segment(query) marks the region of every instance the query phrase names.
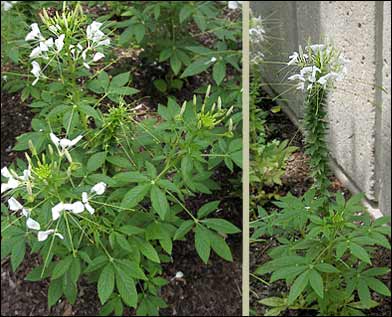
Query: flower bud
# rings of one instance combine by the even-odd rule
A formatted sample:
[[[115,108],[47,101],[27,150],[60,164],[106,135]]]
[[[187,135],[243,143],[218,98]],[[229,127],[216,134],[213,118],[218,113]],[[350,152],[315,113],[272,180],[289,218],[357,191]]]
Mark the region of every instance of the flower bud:
[[[229,123],[229,130],[230,132],[233,131],[233,122],[232,118],[230,118]]]
[[[211,113],[214,113],[216,107],[216,103],[214,103],[211,109]]]
[[[64,153],[66,157],[69,162],[70,163],[74,162],[73,161],[71,156],[68,150],[66,149],[65,148]]]
[[[29,149],[33,156],[36,156],[38,154],[36,149],[32,141],[30,139],[28,142]]]
[[[181,116],[185,113],[186,109],[187,103],[185,100],[184,102],[181,109],[180,114]]]
[[[220,96],[218,98],[218,110],[221,111],[222,109],[222,100]]]
[[[227,112],[226,115],[227,117],[230,116],[233,111],[234,107],[233,105]]]

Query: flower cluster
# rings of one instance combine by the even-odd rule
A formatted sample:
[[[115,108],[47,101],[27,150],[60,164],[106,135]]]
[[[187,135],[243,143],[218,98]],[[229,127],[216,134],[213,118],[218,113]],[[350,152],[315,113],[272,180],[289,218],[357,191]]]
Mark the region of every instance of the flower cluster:
[[[92,187],[90,194],[90,196],[87,192],[83,192],[82,197],[82,201],[78,201],[71,203],[65,203],[61,202],[56,205],[52,208],[52,220],[55,221],[60,218],[62,213],[66,211],[70,212],[74,214],[79,214],[87,210],[91,215],[95,213],[95,209],[90,205],[90,199],[97,195],[99,196],[104,194],[106,190],[107,185],[105,183],[101,182]],[[14,212],[21,212],[22,217],[26,217],[26,228],[33,230],[38,231],[37,235],[38,241],[42,242],[46,240],[51,234],[53,234],[61,239],[64,239],[63,235],[57,232],[57,230],[51,229],[45,231],[41,231],[41,227],[40,223],[35,220],[31,217],[31,210],[25,207],[15,198],[11,197],[8,201],[9,209]]]
[[[251,47],[250,60],[252,64],[257,64],[261,62],[264,58],[264,55],[262,45],[264,44],[266,31],[263,25],[263,21],[261,16],[257,16],[259,17],[252,17],[250,21],[250,26],[249,33],[250,43]]]
[[[315,85],[319,85],[324,88],[335,80],[339,81],[343,79],[347,73],[347,66],[348,60],[345,59],[342,54],[338,52],[331,47],[323,44],[317,44],[313,45],[305,46],[305,53],[300,46],[299,52],[294,52],[289,58],[288,66],[297,66],[299,73],[292,75],[287,79],[291,81],[297,81],[297,90],[307,91],[311,90]]]
[[[30,59],[33,59],[31,73],[34,75],[35,79],[31,85],[35,85],[43,75],[43,71],[47,66],[45,68],[41,68],[41,66],[37,59],[41,59],[47,61],[47,65],[55,58],[59,59],[65,56],[69,56],[73,61],[78,62],[80,61],[85,68],[90,69],[90,65],[100,60],[106,56],[100,51],[100,47],[110,46],[110,39],[99,29],[102,27],[102,23],[95,21],[86,27],[85,38],[77,43],[73,43],[76,39],[66,36],[67,32],[59,24],[49,25],[48,29],[52,34],[54,36],[47,39],[43,36],[37,22],[30,25],[31,31],[25,36],[25,41],[33,42],[35,46],[30,53]]]

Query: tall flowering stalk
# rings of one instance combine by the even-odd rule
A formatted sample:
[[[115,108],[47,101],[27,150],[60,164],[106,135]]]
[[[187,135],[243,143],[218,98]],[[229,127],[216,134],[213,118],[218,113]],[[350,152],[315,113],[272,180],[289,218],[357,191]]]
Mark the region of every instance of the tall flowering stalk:
[[[289,77],[288,80],[297,82],[297,89],[305,92],[304,115],[303,119],[306,136],[306,153],[310,158],[310,162],[311,172],[314,179],[314,187],[320,195],[327,195],[330,182],[328,177],[329,171],[328,160],[329,162],[329,154],[326,135],[327,135],[328,125],[326,104],[328,93],[333,87],[334,81],[339,81],[343,79],[347,71],[346,65],[348,61],[343,58],[342,54],[329,45],[317,44],[306,46],[304,51],[300,46],[299,52],[294,52],[290,57],[289,66],[294,65],[299,72]]]

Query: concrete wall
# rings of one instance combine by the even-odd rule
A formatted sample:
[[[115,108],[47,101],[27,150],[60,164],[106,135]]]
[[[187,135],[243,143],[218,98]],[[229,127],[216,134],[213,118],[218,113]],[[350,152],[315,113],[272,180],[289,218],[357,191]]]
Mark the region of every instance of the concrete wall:
[[[278,62],[285,62],[293,51],[298,51],[298,45],[305,46],[309,39],[315,44],[326,39],[331,42],[350,60],[349,73],[343,82],[338,83],[337,89],[329,95],[328,109],[330,126],[329,141],[333,159],[331,163],[337,175],[352,191],[365,193],[368,202],[376,213],[380,211],[384,214],[391,214],[391,96],[390,68],[391,64],[391,2],[384,1],[253,1],[251,6],[255,14],[264,17],[266,30],[269,38],[266,44],[265,61],[261,71],[265,81],[270,84],[270,90],[277,95],[287,90],[287,75],[290,69]],[[301,92],[293,91],[281,95],[280,102],[293,121],[299,123],[303,112],[303,97]],[[376,87],[385,87],[386,92]]]

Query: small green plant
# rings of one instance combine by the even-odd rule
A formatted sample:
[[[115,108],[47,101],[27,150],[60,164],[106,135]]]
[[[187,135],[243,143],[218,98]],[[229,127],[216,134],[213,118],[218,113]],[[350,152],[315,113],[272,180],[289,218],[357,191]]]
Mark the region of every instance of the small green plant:
[[[339,51],[330,45],[317,44],[307,46],[304,51],[300,46],[299,53],[295,52],[290,57],[289,65],[295,66],[300,72],[289,77],[288,79],[298,81],[297,89],[307,92],[304,107],[304,113],[303,123],[306,135],[306,153],[310,158],[310,165],[315,187],[321,195],[327,195],[330,182],[328,178],[329,174],[329,154],[326,136],[328,123],[327,118],[326,103],[328,91],[333,85],[334,80],[342,80],[345,74],[347,62]]]
[[[278,209],[268,213],[264,209],[259,209],[259,219],[251,223],[254,230],[252,237],[254,241],[267,236],[274,237],[280,245],[269,250],[270,261],[257,268],[254,274],[262,276],[268,274],[271,283],[281,280],[285,281],[289,291],[284,296],[264,298],[259,302],[269,308],[265,315],[276,316],[288,309],[313,310],[324,316],[357,316],[364,315],[363,311],[377,306],[377,302],[371,297],[371,290],[383,296],[390,296],[390,290],[377,277],[387,274],[390,268],[373,266],[376,246],[390,249],[389,235],[390,237],[389,217],[383,217],[373,221],[362,204],[364,196],[360,193],[347,200],[341,192],[334,196],[329,190],[328,167],[329,152],[325,138],[327,127],[325,104],[328,92],[333,86],[334,80],[342,79],[346,71],[344,58],[332,46],[318,45],[308,45],[305,53],[301,49],[290,57],[289,65],[296,65],[301,71],[288,79],[298,81],[297,88],[306,92],[304,125],[306,136],[306,151],[310,158],[310,165],[314,182],[313,187],[302,197],[296,198],[291,193],[274,203]]]
[[[154,81],[156,88],[162,92],[181,88],[188,77],[196,75],[212,69],[212,77],[217,85],[221,85],[226,77],[230,65],[239,73],[241,56],[238,47],[241,42],[241,22],[237,19],[229,22],[226,17],[220,15],[226,5],[211,1],[186,1],[165,3],[161,2],[155,2],[145,3],[137,1],[132,1],[132,6],[124,5],[121,15],[127,19],[117,23],[117,27],[123,29],[118,42],[124,46],[135,45],[143,47],[142,57],[150,63],[162,64],[169,63],[168,73],[163,78],[159,78]],[[212,37],[216,39],[210,46],[204,45],[202,39],[206,36]]]
[[[365,210],[361,202],[363,195],[356,195],[346,201],[341,193],[336,194],[336,199],[321,216],[319,212],[320,207],[324,205],[323,199],[318,199],[314,188],[299,199],[289,194],[274,204],[281,210],[270,217],[266,216],[259,224],[259,233],[269,233],[280,242],[279,246],[268,251],[271,260],[258,268],[255,273],[259,275],[270,274],[270,283],[283,279],[289,286],[289,291],[286,296],[279,298],[267,298],[260,301],[270,308],[267,315],[276,316],[287,309],[305,309],[318,311],[321,316],[358,316],[363,315],[362,311],[377,306],[377,302],[372,299],[371,290],[383,296],[390,296],[390,290],[377,277],[389,273],[389,267],[373,267],[375,246],[381,246],[390,250],[390,244],[388,238],[391,229],[386,225],[391,219],[386,217],[373,221]]]

